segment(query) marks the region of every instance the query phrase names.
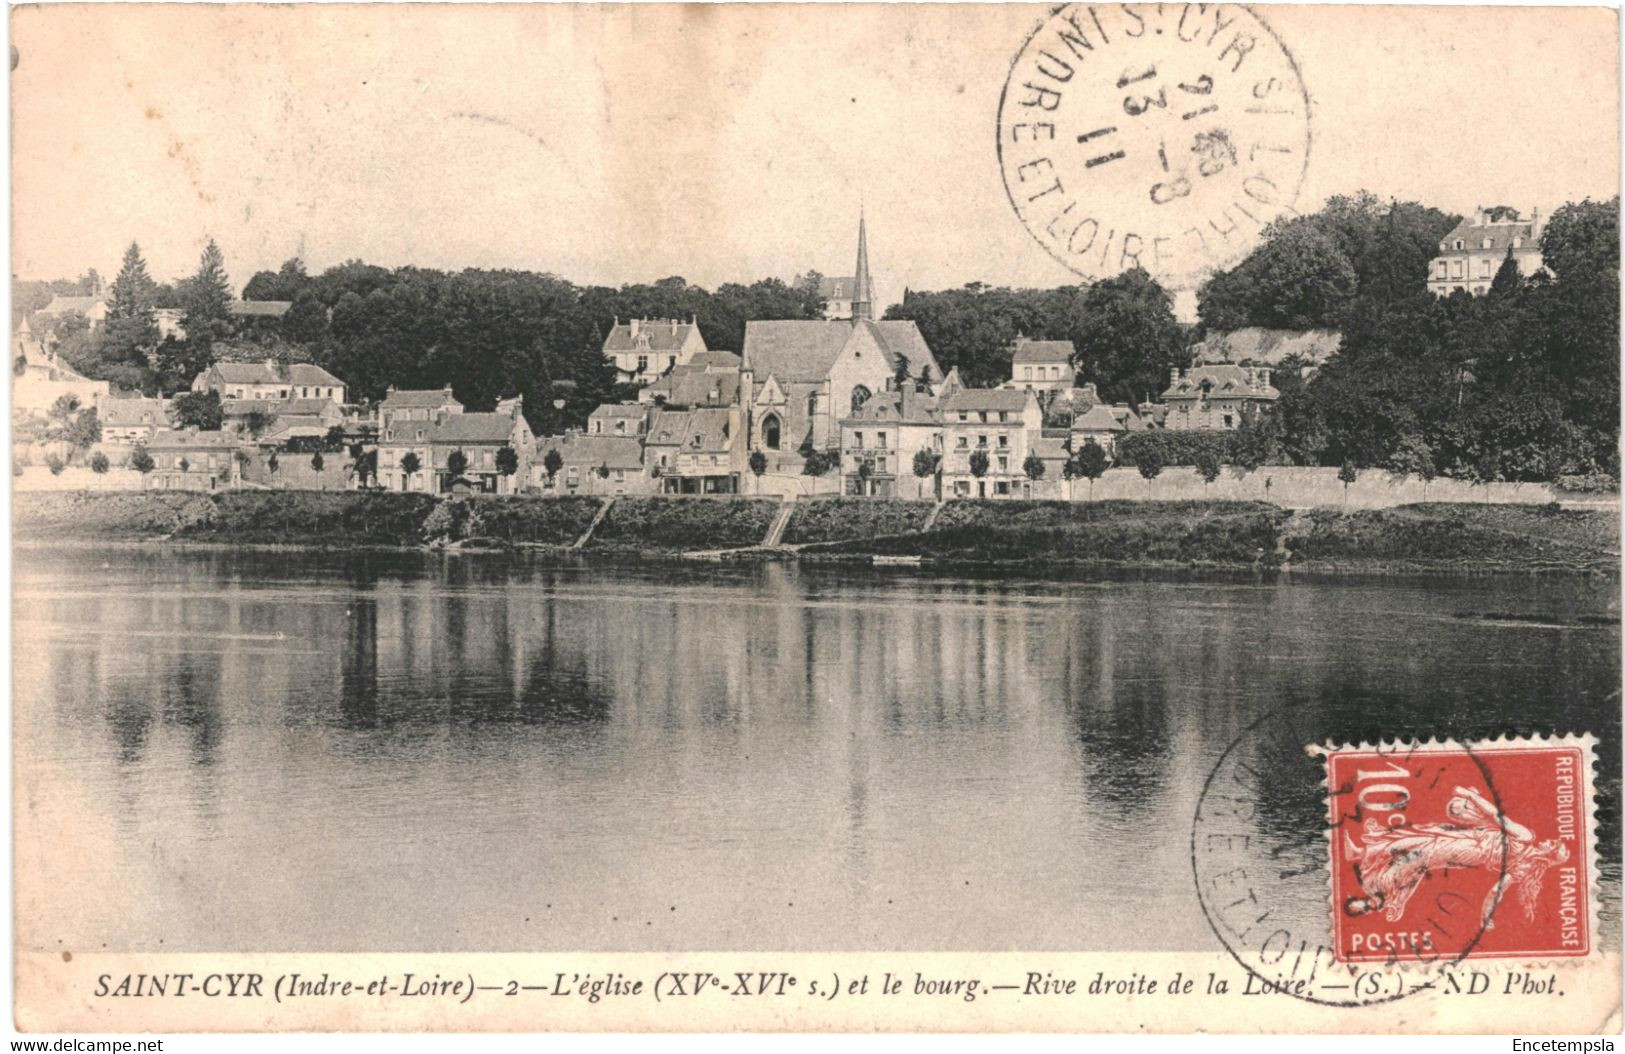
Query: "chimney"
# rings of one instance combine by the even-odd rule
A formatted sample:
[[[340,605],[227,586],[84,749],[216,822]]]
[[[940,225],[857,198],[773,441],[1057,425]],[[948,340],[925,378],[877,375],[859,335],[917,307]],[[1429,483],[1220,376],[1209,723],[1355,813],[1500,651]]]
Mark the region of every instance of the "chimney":
[[[1181,373],[1180,369],[1176,367],[1172,367],[1170,370],[1170,386],[1177,384],[1180,379]]]
[[[1541,232],[1540,225],[1540,213],[1538,207],[1531,210],[1530,220],[1531,236],[1531,241],[1538,241]]]
[[[638,335],[640,327],[640,319],[633,318],[629,320],[629,335],[634,338]]]
[[[1271,384],[1271,369],[1267,367],[1262,367],[1258,369],[1259,383],[1259,388],[1268,388]]]

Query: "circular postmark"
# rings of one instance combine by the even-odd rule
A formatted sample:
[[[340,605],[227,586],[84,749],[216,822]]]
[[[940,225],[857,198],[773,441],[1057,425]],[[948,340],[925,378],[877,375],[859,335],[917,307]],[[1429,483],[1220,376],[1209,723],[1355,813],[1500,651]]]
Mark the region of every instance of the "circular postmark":
[[[1084,278],[1107,277],[1138,265],[1169,289],[1191,288],[1212,271],[1230,266],[1250,252],[1267,223],[1292,211],[1307,168],[1311,140],[1310,99],[1291,53],[1259,16],[1246,6],[1194,4],[1064,5],[1038,25],[1015,58],[1000,99],[997,133],[998,157],[1010,202],[1034,239],[1061,263]]]
[[[1404,839],[1416,832],[1448,830],[1431,815],[1406,816],[1403,810],[1411,800],[1434,800],[1458,783],[1483,786],[1485,811],[1499,816],[1501,800],[1488,766],[1469,747],[1455,746],[1447,752],[1412,742],[1389,743],[1356,751],[1358,762],[1339,767],[1336,782],[1326,778],[1334,767],[1305,753],[1307,738],[1286,709],[1277,709],[1252,722],[1226,747],[1202,788],[1191,831],[1191,859],[1199,905],[1214,934],[1246,973],[1247,994],[1284,994],[1329,1007],[1358,1007],[1390,1002],[1440,985],[1451,966],[1471,957],[1490,928],[1510,864],[1505,839],[1490,838],[1479,881],[1493,891],[1488,898],[1466,897],[1446,884],[1450,872],[1432,873],[1409,841],[1393,860],[1408,867],[1407,854],[1417,863],[1406,907],[1385,917],[1382,894],[1358,888],[1363,877],[1356,868],[1354,885],[1339,890],[1334,875],[1343,839],[1372,838],[1371,823]],[[1366,955],[1348,956],[1346,925],[1356,919],[1368,940],[1374,930],[1383,937]]]

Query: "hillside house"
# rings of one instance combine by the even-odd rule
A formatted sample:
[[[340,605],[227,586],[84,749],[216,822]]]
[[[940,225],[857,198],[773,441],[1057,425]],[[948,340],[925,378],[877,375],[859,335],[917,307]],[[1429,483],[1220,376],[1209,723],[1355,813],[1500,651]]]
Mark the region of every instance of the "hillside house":
[[[1023,471],[1023,463],[1042,434],[1042,410],[1035,392],[1003,388],[995,389],[962,389],[948,396],[941,407],[944,451],[942,472],[944,496],[985,498],[1032,497],[1033,487]],[[978,452],[987,458],[986,470],[979,476],[973,469]]]

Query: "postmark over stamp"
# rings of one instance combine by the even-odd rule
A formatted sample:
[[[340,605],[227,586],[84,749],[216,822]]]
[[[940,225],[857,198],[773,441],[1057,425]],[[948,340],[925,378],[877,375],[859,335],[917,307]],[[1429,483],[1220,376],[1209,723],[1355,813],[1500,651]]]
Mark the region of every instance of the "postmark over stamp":
[[[1064,5],[1038,25],[1015,58],[1000,100],[997,143],[1000,166],[1010,202],[1034,239],[1060,263],[1085,278],[1106,277],[1138,265],[1171,289],[1189,288],[1214,270],[1234,264],[1254,247],[1265,225],[1292,210],[1306,171],[1311,143],[1310,99],[1291,52],[1255,12],[1240,5],[1176,4]]]
[[[1595,929],[1591,738],[1505,740],[1323,748],[1327,774],[1333,955],[1341,963],[1428,963],[1491,958],[1553,959],[1590,955]]]

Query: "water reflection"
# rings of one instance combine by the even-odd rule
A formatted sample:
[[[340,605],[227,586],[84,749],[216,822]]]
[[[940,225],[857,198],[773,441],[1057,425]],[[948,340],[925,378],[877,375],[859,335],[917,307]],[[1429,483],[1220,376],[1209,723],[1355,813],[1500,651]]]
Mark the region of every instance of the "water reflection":
[[[1133,580],[1044,582],[751,569],[612,571],[409,554],[309,555],[131,550],[99,557],[35,551],[17,565],[15,610],[19,831],[49,849],[21,881],[41,885],[108,868],[103,915],[72,910],[29,921],[22,936],[39,946],[107,940],[93,920],[116,915],[123,946],[209,949],[886,948],[1203,949],[1211,945],[1191,891],[1187,838],[1202,780],[1227,744],[1266,708],[1282,707],[1310,740],[1588,730],[1604,735],[1601,813],[1609,919],[1616,916],[1618,873],[1618,625],[1581,624],[1582,616],[1618,614],[1610,584],[1510,579],[1336,584]],[[1319,776],[1288,750],[1262,793],[1260,827],[1279,834],[1316,827]]]

